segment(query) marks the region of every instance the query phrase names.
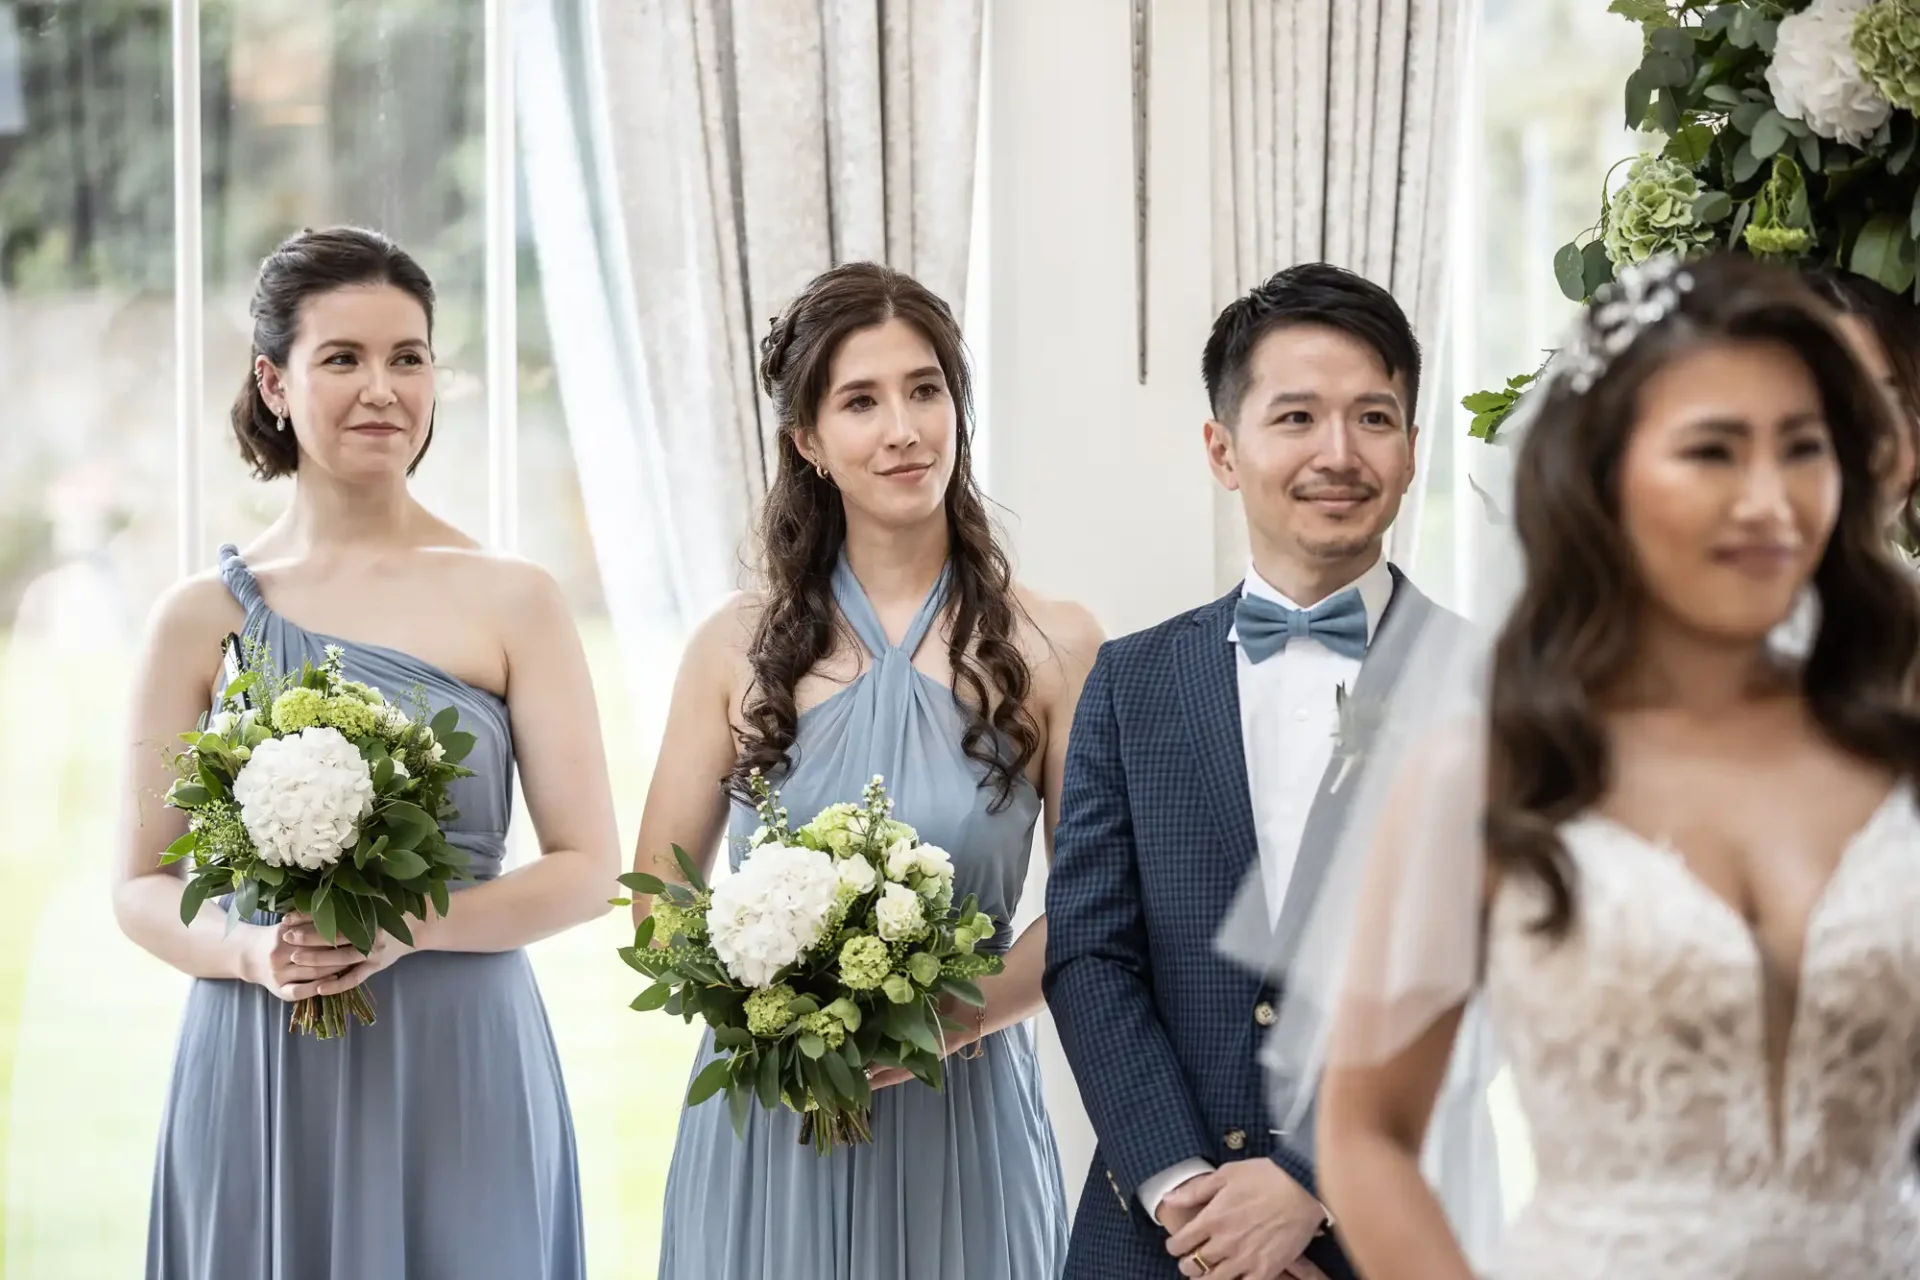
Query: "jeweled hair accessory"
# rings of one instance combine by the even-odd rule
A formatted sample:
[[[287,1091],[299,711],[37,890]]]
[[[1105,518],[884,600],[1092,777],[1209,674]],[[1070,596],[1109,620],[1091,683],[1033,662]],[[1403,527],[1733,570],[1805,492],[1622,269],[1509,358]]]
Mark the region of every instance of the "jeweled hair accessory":
[[[1675,255],[1661,255],[1621,270],[1616,280],[1599,288],[1575,335],[1556,357],[1554,376],[1564,378],[1575,393],[1585,395],[1604,374],[1614,359],[1630,348],[1641,335],[1679,310],[1683,296],[1694,287],[1694,279]]]

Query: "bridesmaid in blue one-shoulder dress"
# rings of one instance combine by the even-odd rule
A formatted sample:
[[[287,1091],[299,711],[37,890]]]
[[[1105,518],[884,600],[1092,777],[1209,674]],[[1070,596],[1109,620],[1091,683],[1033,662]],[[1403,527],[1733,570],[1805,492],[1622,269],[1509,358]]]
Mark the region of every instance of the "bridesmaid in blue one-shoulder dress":
[[[367,980],[378,1020],[328,1042],[288,1033],[288,1004],[258,984],[196,980],[188,998],[161,1127],[151,1206],[147,1275],[152,1279],[462,1277],[508,1280],[572,1280],[585,1272],[574,1134],[556,1049],[527,954],[517,949],[493,953],[414,952]],[[448,841],[467,853],[470,878],[455,893],[499,875],[512,803],[512,739],[503,701],[403,652],[315,635],[273,612],[235,547],[221,548],[221,576],[247,614],[245,634],[266,641],[283,671],[322,661],[327,644],[343,644],[345,673],[402,704],[418,689],[435,712],[452,706],[477,742],[466,763],[476,774],[451,786],[459,817],[447,827]]]
[[[192,978],[156,1144],[146,1265],[147,1280],[583,1280],[585,1257],[574,1132],[559,1060],[525,945],[602,914],[618,868],[617,834],[588,665],[559,586],[535,566],[490,554],[416,502],[407,487],[434,433],[433,286],[416,261],[382,235],[354,227],[295,234],[262,263],[251,305],[254,355],[231,418],[237,445],[258,478],[292,477],[290,506],[251,546],[252,565],[231,545],[221,548],[218,572],[188,578],[163,597],[148,628],[131,709],[126,821],[113,893],[117,923],[142,948]],[[257,914],[231,928],[213,902],[182,923],[183,879],[161,854],[187,827],[182,813],[164,806],[172,754],[219,689],[223,637],[237,632],[264,642],[283,673],[340,648],[345,672],[405,708],[419,695],[436,712],[452,708],[474,741],[445,832],[469,862],[446,913],[411,923],[411,943],[381,933],[368,953],[323,938],[311,921]],[[289,1030],[290,1001],[366,986],[377,1020],[323,1041]],[[517,773],[541,848],[524,866],[502,869]]]
[[[1056,1280],[1066,1260],[1068,1204],[1028,1019],[1039,1011],[1045,917],[1012,936],[1038,822],[1051,834],[1070,720],[1100,632],[1079,606],[1038,598],[1013,582],[969,468],[969,369],[951,309],[915,281],[887,268],[858,262],[829,270],[800,293],[763,343],[762,382],[778,415],[777,465],[761,520],[765,556],[758,590],[727,604],[691,638],[643,816],[636,868],[679,879],[667,850],[674,844],[739,865],[758,816],[741,796],[752,769],[764,770],[796,825],[830,804],[855,801],[873,776],[884,778],[897,817],[953,858],[956,896],[973,894],[1001,927],[989,946],[1007,957],[1005,971],[981,981],[985,1010],[956,1005],[939,1091],[895,1070],[875,1071],[870,1141],[819,1154],[799,1141],[801,1119],[788,1109],[752,1106],[740,1137],[723,1102],[684,1108],[665,1191],[660,1280]],[[708,1036],[692,1068],[698,1072],[714,1053]]]

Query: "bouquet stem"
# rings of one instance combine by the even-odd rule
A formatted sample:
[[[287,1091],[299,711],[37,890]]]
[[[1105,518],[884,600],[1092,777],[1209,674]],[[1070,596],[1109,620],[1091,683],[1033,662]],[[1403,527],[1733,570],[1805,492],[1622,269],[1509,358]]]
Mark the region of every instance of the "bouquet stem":
[[[312,1035],[321,1040],[337,1038],[346,1032],[350,1015],[362,1025],[372,1026],[376,1020],[372,1001],[363,988],[357,987],[344,993],[304,998],[294,1004],[289,1026],[289,1031]]]
[[[857,1111],[837,1111],[829,1115],[817,1110],[807,1111],[802,1114],[799,1142],[803,1145],[811,1144],[818,1154],[827,1154],[836,1146],[852,1146],[858,1143],[870,1143],[872,1139],[870,1124],[870,1109],[864,1108]]]

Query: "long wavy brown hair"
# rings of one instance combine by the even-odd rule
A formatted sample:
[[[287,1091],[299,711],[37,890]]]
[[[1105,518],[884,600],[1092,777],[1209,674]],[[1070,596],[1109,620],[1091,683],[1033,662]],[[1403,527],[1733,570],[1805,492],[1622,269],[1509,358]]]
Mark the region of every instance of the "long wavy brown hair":
[[[1033,675],[1017,641],[1020,618],[1009,560],[998,542],[972,468],[973,407],[971,373],[959,326],[947,304],[911,277],[882,265],[853,262],[817,276],[773,323],[761,346],[760,380],[778,418],[777,468],[760,516],[762,608],[747,651],[753,679],[743,703],[740,750],[728,786],[742,795],[755,768],[771,776],[786,769],[797,730],[796,686],[833,648],[836,633],[858,645],[836,607],[830,582],[847,534],[841,493],[802,458],[795,440],[814,430],[820,405],[829,388],[832,361],[848,335],[899,318],[917,329],[933,347],[957,413],[953,468],[944,503],[951,545],[945,620],[954,691],[968,718],[961,745],[995,791],[994,807],[1004,807],[1040,747],[1040,728],[1027,706]]]
[[[1812,715],[1831,741],[1859,757],[1920,778],[1920,722],[1903,695],[1920,646],[1920,599],[1886,543],[1876,466],[1892,423],[1880,393],[1852,358],[1826,307],[1791,270],[1724,255],[1690,265],[1695,284],[1674,315],[1641,333],[1584,396],[1557,382],[1522,445],[1516,466],[1514,520],[1526,567],[1522,593],[1496,641],[1491,674],[1487,848],[1495,873],[1539,883],[1548,901],[1537,928],[1549,938],[1565,936],[1574,915],[1573,869],[1556,829],[1601,800],[1612,779],[1609,746],[1596,701],[1633,662],[1646,594],[1620,518],[1621,461],[1635,426],[1640,390],[1657,370],[1701,343],[1724,340],[1780,342],[1797,351],[1816,381],[1842,481],[1839,515],[1813,579],[1824,619],[1798,679]]]
[[[1840,314],[1857,317],[1873,332],[1887,358],[1898,399],[1906,416],[1897,424],[1914,443],[1916,455],[1920,457],[1920,307],[1905,294],[1896,294],[1871,279],[1837,267],[1823,266],[1802,269],[1812,290]],[[1920,470],[1917,471],[1896,521],[1896,532],[1910,551],[1920,551]]]

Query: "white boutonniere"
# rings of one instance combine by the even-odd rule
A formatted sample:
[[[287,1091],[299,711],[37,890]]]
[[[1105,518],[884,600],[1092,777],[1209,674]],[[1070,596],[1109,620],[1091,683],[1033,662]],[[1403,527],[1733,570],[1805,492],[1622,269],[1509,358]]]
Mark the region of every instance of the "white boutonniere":
[[[1342,682],[1335,689],[1336,717],[1333,760],[1339,764],[1339,769],[1329,789],[1329,794],[1336,794],[1363,757],[1378,720],[1378,708],[1371,703],[1365,703],[1349,693]]]

